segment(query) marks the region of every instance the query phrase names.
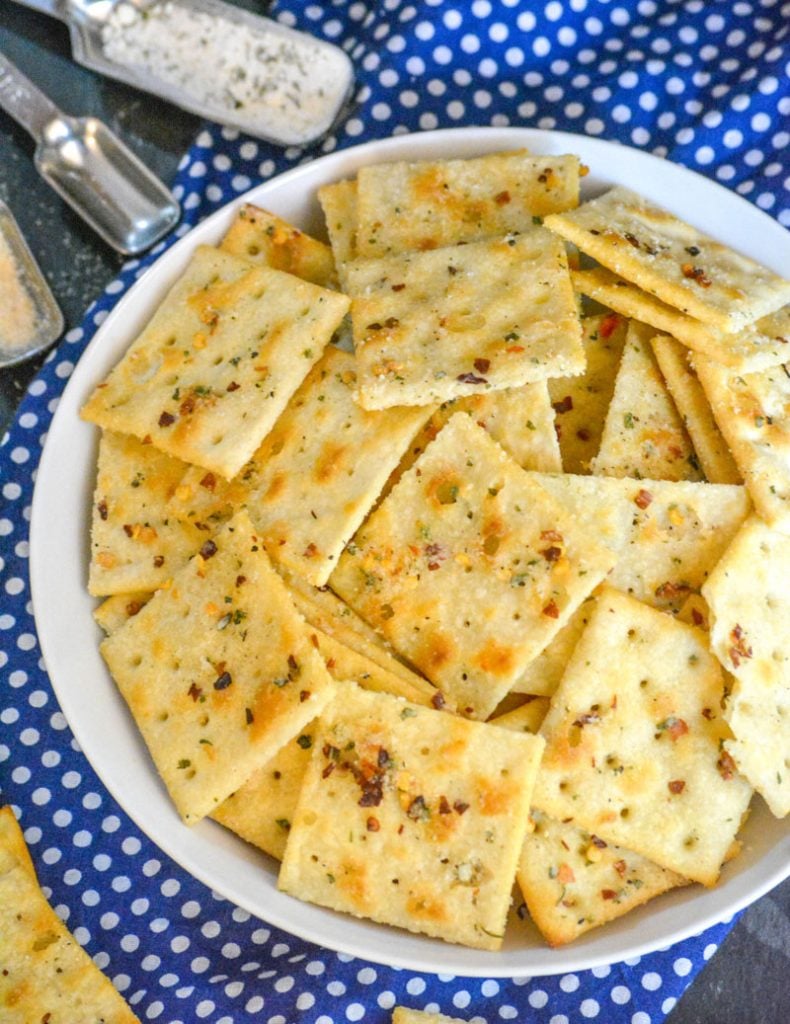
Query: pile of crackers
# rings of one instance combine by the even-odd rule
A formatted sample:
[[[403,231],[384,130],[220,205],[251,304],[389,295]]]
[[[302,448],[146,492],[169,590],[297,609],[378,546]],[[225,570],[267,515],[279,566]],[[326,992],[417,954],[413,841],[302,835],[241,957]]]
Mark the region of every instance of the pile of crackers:
[[[273,214],[245,205],[219,247],[200,246],[146,328],[85,405],[82,416],[102,428],[91,532],[90,594],[105,598],[95,616],[108,635],[100,649],[185,823],[210,816],[281,862],[278,886],[293,897],[484,950],[501,947],[515,880],[532,919],[550,944],[559,946],[678,885],[715,885],[756,790],[778,817],[790,809],[790,370],[790,284],[621,186],[579,205],[583,168],[575,156],[536,156],[517,150],[473,159],[375,165],[319,191],[330,245],[308,236]]]

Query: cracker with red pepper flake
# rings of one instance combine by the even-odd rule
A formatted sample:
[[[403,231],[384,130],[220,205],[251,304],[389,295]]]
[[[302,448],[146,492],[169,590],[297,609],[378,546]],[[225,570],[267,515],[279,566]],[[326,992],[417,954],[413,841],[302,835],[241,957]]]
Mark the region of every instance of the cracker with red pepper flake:
[[[139,612],[152,596],[152,591],[134,591],[110,596],[94,609],[93,615],[94,619],[106,635],[110,635],[122,627],[127,621]]]
[[[590,594],[577,609],[549,644],[527,667],[511,688],[511,692],[540,695],[549,698],[555,691],[575,646],[588,622],[594,606],[594,596]]]
[[[245,204],[240,207],[234,220],[218,247],[223,251],[256,264],[266,265],[326,288],[336,287],[336,275],[332,250],[327,244],[312,237],[273,213],[250,204]]]
[[[549,944],[556,947],[572,941],[590,930],[620,917],[670,889],[688,884],[686,879],[623,847],[608,843],[593,833],[533,811],[534,828],[526,837],[517,872],[518,883],[531,917]]]
[[[358,401],[366,408],[417,405],[513,387],[559,375],[577,374],[585,368],[580,327],[563,244],[543,228],[531,228],[523,234],[420,252],[357,261],[348,269],[354,343],[358,366]]]
[[[360,168],[357,180],[357,251],[360,259],[438,248],[528,230],[537,220],[550,213],[570,210],[578,206],[580,163],[575,155],[534,156],[522,149],[467,159],[384,163]]]
[[[343,555],[330,581],[331,587],[392,643],[396,650],[440,688],[462,714],[486,719],[529,663],[549,643],[577,607],[610,570],[615,558],[527,473],[517,466],[483,429],[462,412],[453,417],[359,531]]]
[[[777,817],[785,817],[790,811],[790,641],[790,536],[775,531],[754,516],[741,529],[702,589],[711,610],[711,646],[723,666],[736,680],[723,714],[735,737],[725,742],[725,748]]]
[[[543,747],[540,737],[517,734],[409,703],[392,696],[339,684],[338,696],[323,713],[287,843],[278,883],[281,889],[297,897],[352,914],[483,949],[500,948],[516,867],[527,824],[531,789]]]
[[[790,302],[790,283],[751,259],[723,245],[631,190],[618,186],[569,213],[552,214],[545,219],[546,226],[612,271],[673,307],[725,333],[734,333]]]
[[[253,454],[330,339],[348,309],[347,297],[265,266],[257,266],[209,246],[200,246],[145,328],[82,409],[82,417],[102,427],[136,435],[171,455],[231,479]]]
[[[573,286],[577,291],[609,307],[626,317],[641,321],[675,338],[687,348],[708,356],[740,372],[754,371],[786,361],[790,344],[790,303],[731,335],[717,330],[668,305],[632,283],[601,267],[589,269],[572,271]]]
[[[650,340],[653,352],[669,392],[682,419],[706,479],[711,483],[738,484],[742,482],[741,475],[717,424],[704,391],[688,360],[688,350],[672,337],[659,336]]]
[[[131,436],[104,431],[99,442],[97,477],[92,508],[91,539],[88,588],[90,594],[103,596],[134,591],[152,591],[169,579],[203,543],[206,536],[192,523],[168,514],[166,506],[187,468],[184,463]]]
[[[721,718],[704,713],[719,706],[724,694],[722,670],[708,648],[708,635],[609,587],[597,600],[597,606],[575,649],[540,731],[548,742],[533,796],[533,805],[551,817],[590,831],[605,841],[630,849],[667,869],[709,886],[714,884],[747,809],[753,790],[747,781],[725,763],[723,745],[730,732]]]
[[[103,974],[65,926],[48,902],[40,887],[20,828],[10,807],[2,807],[0,811],[0,999],[4,1021],[14,1022],[101,1021],[105,1024],[139,1024],[139,1020],[127,1005],[108,977]]]
[[[765,521],[785,534],[790,534],[790,363],[743,375],[733,373],[707,357],[693,356],[693,365],[710,403],[714,417],[727,443],[760,515]]]
[[[212,811],[319,713],[332,694],[333,683],[305,625],[294,607],[284,583],[271,566],[259,536],[244,512],[240,512],[134,617],[102,643],[101,650],[111,672],[133,714],[157,768],[185,822],[191,824]]]
[[[613,395],[615,381],[625,342],[628,321],[616,314],[611,313],[582,318],[583,344],[586,356],[586,367],[583,374],[571,377],[553,378],[548,381],[549,392],[556,415],[556,426],[564,473],[589,473],[591,461],[598,451],[607,411]]]
[[[599,449],[591,464],[591,472],[595,475],[660,480],[701,480],[702,475],[694,448],[654,358],[650,345],[654,330],[633,322],[629,327],[611,401],[607,411]]]

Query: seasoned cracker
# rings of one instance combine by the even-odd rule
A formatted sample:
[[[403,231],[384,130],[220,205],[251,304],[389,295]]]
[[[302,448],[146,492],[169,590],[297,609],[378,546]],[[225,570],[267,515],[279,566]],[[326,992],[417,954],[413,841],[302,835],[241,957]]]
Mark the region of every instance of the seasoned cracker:
[[[363,526],[344,553],[330,581],[331,587],[444,692],[463,714],[487,718],[527,665],[548,643],[615,562],[613,554],[597,544],[549,494],[513,462],[487,434],[463,413],[455,415]]]
[[[524,732],[532,734],[537,734],[548,710],[549,704],[548,698],[530,695],[525,703],[514,709],[489,719],[490,724],[510,729],[517,732]]]
[[[582,342],[586,357],[586,368],[581,375],[570,377],[552,378],[547,381],[550,396],[556,416],[556,432],[558,436],[563,468],[566,473],[587,473],[590,469],[590,463],[599,450],[606,414],[612,398],[618,368],[622,357],[628,326],[627,321],[616,314],[610,313],[582,318]],[[533,466],[524,466],[528,469],[539,469]]]
[[[39,885],[20,829],[9,806],[0,810],[0,1001],[3,1024],[37,1024],[44,1021],[63,1022],[101,1021],[105,1024],[139,1024],[139,1020],[126,1004],[107,976],[102,974],[89,955],[77,942],[47,901]]]
[[[131,434],[176,457],[231,479],[251,456],[324,349],[349,306],[346,297],[264,266],[255,266],[219,250],[200,245],[185,273],[179,278],[141,334],[82,409],[82,417],[108,430]]]
[[[577,156],[533,156],[522,150],[468,159],[385,163],[362,167],[357,178],[357,250],[359,257],[366,258],[439,248],[528,230],[546,214],[571,210],[579,204],[579,161]]]
[[[749,258],[706,236],[697,229],[627,188],[619,186],[569,212],[546,217],[546,225],[609,269],[671,306],[727,333],[735,332],[790,302],[790,283]]]
[[[334,909],[482,949],[498,949],[501,945],[516,865],[526,829],[532,786],[544,743],[539,737],[518,734],[411,704],[391,696],[340,685],[338,696],[323,713],[284,854],[278,885],[284,892]]]
[[[675,339],[665,336],[659,336],[651,340],[653,352],[672,398],[685,426],[706,479],[712,483],[737,484],[743,482],[740,474],[714,418],[704,391],[688,361],[688,350]]]
[[[574,652],[540,731],[548,742],[533,796],[533,805],[553,818],[584,828],[611,843],[630,849],[669,870],[709,886],[713,885],[749,804],[752,786],[730,768],[731,759],[720,747],[730,733],[720,714],[724,682],[719,664],[708,650],[706,634],[610,588],[598,598],[596,609]]]
[[[135,591],[153,591],[172,576],[202,544],[205,537],[193,524],[168,514],[166,506],[187,468],[186,464],[131,436],[104,430],[99,443],[97,478],[92,508],[91,539],[88,590],[93,596],[104,596]]]
[[[638,320],[676,338],[687,347],[708,356],[741,372],[753,371],[778,364],[787,360],[790,341],[790,304],[734,333],[727,334],[677,310],[622,278],[601,267],[571,271],[574,289],[626,316]]]
[[[324,213],[328,233],[339,280],[344,291],[348,291],[347,266],[357,255],[356,241],[357,235],[357,184],[355,179],[342,181],[323,186],[318,191],[318,198]]]
[[[132,591],[111,596],[105,599],[93,612],[94,619],[107,636],[118,630],[131,618],[138,613],[150,599],[153,594],[149,591]]]
[[[239,513],[177,574],[168,588],[160,590],[136,616],[102,643],[101,652],[134,717],[159,772],[185,822],[191,824],[212,811],[315,716],[332,695],[333,684],[304,623],[289,598],[286,587],[269,562],[257,533],[244,512]]]
[[[567,622],[550,643],[527,667],[511,688],[511,692],[539,695],[550,697],[555,692],[576,645],[589,619],[595,604],[594,596],[590,595],[576,610]]]
[[[711,619],[711,647],[725,669],[732,673],[736,681],[725,707],[725,717],[735,737],[724,743],[739,769],[765,799],[774,815],[784,818],[790,811],[790,655],[787,642],[790,637],[790,537],[770,528],[755,516],[743,526],[702,589],[709,606]]]
[[[337,280],[331,247],[311,237],[280,217],[268,211],[247,203],[241,206],[234,221],[219,246],[221,250],[254,263],[265,265],[326,288],[336,287]]]
[[[598,453],[592,461],[591,470],[594,475],[662,480],[700,480],[702,476],[694,449],[656,363],[650,347],[653,329],[632,322],[629,328],[612,398],[606,417]]]
[[[716,421],[750,492],[758,513],[768,524],[785,533],[790,533],[790,363],[744,375],[734,374],[711,360],[698,355],[693,357],[693,366],[708,398]]]
[[[359,377],[358,399],[365,408],[381,408],[396,405],[417,405],[517,386],[552,376],[576,374],[585,368],[581,334],[563,243],[540,227],[521,235],[465,245],[357,262],[349,269],[353,330]]]

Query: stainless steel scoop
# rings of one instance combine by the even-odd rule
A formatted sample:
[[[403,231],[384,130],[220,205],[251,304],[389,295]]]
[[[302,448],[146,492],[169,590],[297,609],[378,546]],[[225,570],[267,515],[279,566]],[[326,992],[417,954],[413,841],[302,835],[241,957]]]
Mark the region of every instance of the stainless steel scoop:
[[[173,195],[151,171],[100,121],[94,118],[73,118],[64,114],[4,56],[0,53],[0,105],[31,134],[37,143],[34,157],[35,165],[43,177],[78,214],[109,244],[121,253],[132,255],[146,250],[175,226],[180,216],[180,208]]]

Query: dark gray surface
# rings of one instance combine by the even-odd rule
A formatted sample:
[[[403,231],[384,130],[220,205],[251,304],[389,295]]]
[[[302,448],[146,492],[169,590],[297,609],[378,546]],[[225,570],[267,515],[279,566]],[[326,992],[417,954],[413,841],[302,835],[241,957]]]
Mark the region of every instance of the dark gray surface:
[[[94,115],[104,119],[159,176],[170,183],[179,158],[197,131],[197,119],[118,83],[106,81],[70,62],[67,29],[58,23],[3,0],[0,4],[0,48],[69,113]],[[730,936],[667,1019],[668,1024],[790,1024],[790,881],[746,911]],[[122,261],[74,216],[36,174],[32,166],[33,141],[0,111],[0,197],[10,205],[59,302],[69,328],[80,323],[84,310],[116,273]],[[8,424],[25,386],[38,369],[36,363],[0,371],[0,430]],[[264,5],[251,0],[237,0],[240,6],[259,11]]]

